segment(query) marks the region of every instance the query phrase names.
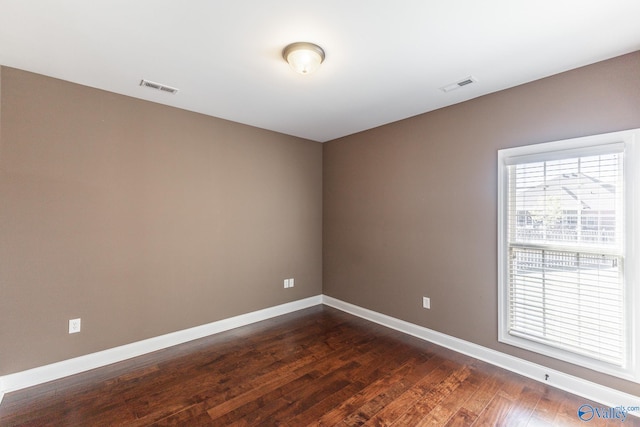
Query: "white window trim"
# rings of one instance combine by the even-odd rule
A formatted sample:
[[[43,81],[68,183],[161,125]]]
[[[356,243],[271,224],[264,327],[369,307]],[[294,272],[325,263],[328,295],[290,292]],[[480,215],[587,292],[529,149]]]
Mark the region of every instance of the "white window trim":
[[[498,150],[498,303],[499,341],[511,345],[614,376],[640,383],[640,295],[640,146],[640,128],[624,131]],[[533,156],[539,153],[557,153],[558,157],[564,156],[567,150],[583,149],[608,144],[624,143],[625,149],[624,160],[625,205],[625,302],[628,315],[626,323],[626,337],[629,343],[625,366],[618,367],[570,352],[555,348],[509,334],[508,317],[508,268],[507,255],[508,251],[507,232],[507,192],[508,176],[507,167],[515,157],[526,156]]]

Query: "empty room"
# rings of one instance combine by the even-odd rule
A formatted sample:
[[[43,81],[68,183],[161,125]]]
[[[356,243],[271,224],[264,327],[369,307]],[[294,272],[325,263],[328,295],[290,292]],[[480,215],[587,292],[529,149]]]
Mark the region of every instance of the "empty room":
[[[241,1],[0,0],[0,426],[300,425],[502,425],[507,426],[640,425],[640,25],[638,0],[489,1]]]

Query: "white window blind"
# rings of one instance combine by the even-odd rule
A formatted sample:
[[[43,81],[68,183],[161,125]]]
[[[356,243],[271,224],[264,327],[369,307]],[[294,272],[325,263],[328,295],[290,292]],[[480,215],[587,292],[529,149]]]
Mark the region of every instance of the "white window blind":
[[[508,325],[510,334],[619,366],[623,365],[626,352],[624,312],[624,224],[623,153],[619,145],[603,146],[602,153],[581,156],[579,151],[566,153],[557,160],[557,154],[549,154],[549,160],[523,157],[508,166]]]
[[[498,309],[499,341],[605,373],[640,383],[640,187],[640,128],[612,133],[498,150]]]

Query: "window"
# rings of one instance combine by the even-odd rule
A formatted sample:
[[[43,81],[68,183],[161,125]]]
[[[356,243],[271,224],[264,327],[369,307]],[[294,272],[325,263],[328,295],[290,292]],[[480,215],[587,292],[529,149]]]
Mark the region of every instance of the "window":
[[[634,169],[640,168],[636,146],[640,137],[640,129],[502,150],[498,151],[499,202],[498,235],[499,279],[499,341],[623,378],[639,381],[637,329],[640,293],[636,269],[640,258],[632,250],[640,244],[638,212],[634,205],[639,199]]]

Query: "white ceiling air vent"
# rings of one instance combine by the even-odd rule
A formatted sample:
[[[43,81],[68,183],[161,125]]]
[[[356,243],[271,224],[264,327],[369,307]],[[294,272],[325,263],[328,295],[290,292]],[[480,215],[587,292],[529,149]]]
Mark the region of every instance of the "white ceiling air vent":
[[[142,79],[140,83],[140,86],[142,86],[168,93],[175,94],[178,92],[178,89],[176,88],[161,84],[154,82],[148,80]]]
[[[449,92],[460,88],[477,82],[476,78],[472,76],[463,79],[455,83],[451,84],[445,86],[440,88],[444,93]]]

